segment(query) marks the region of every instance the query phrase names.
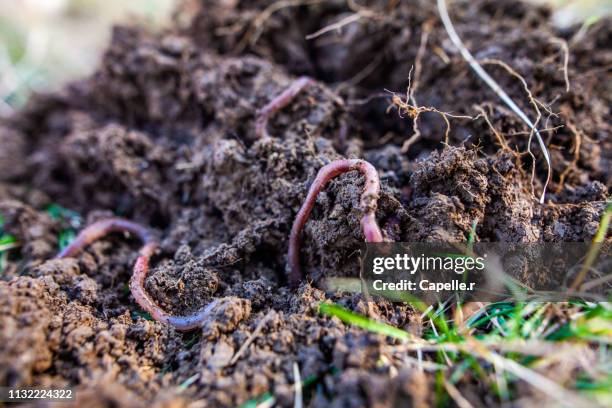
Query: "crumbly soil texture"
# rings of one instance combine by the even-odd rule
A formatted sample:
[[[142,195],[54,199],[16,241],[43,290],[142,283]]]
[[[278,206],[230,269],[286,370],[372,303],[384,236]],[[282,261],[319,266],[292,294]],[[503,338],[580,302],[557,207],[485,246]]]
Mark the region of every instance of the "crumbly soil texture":
[[[558,30],[549,23],[550,11],[518,2],[485,0],[452,2],[448,12],[467,47],[524,111],[536,120],[551,153],[553,175],[543,205],[538,202],[548,170],[535,138],[529,145],[530,131],[473,72],[453,45],[441,23],[433,1],[199,1],[181,3],[169,27],[153,32],[144,25],[116,26],[101,61],[92,76],[69,84],[60,92],[34,96],[26,107],[0,122],[0,210],[3,233],[13,235],[19,243],[3,259],[0,287],[0,384],[10,386],[76,387],[79,406],[227,406],[236,406],[270,393],[281,407],[294,405],[295,364],[302,379],[316,379],[316,385],[303,389],[304,403],[311,406],[426,406],[435,403],[434,374],[421,371],[398,353],[396,341],[349,326],[317,312],[320,301],[329,301],[417,334],[423,329],[418,314],[410,306],[381,299],[369,303],[361,293],[325,292],[322,279],[332,276],[359,276],[358,250],[362,239],[359,201],[364,179],[355,171],[332,180],[320,196],[304,230],[301,260],[305,277],[298,289],[287,285],[286,265],[289,230],[315,174],[324,165],[340,158],[365,158],[379,170],[382,186],[376,217],[386,238],[398,241],[465,241],[474,225],[478,241],[533,242],[590,240],[596,232],[611,186],[610,81],[612,23],[605,19],[587,27]],[[174,314],[191,314],[218,297],[229,299],[200,330],[184,333],[150,319],[134,301],[127,286],[139,243],[119,233],[95,242],[75,258],[53,259],[68,233],[114,214],[148,226],[159,238],[160,245],[144,287],[162,308]],[[269,121],[264,138],[255,134],[256,113],[301,75],[315,80]],[[496,405],[501,402],[466,371],[456,386],[474,406]],[[525,387],[522,398],[536,392]]]

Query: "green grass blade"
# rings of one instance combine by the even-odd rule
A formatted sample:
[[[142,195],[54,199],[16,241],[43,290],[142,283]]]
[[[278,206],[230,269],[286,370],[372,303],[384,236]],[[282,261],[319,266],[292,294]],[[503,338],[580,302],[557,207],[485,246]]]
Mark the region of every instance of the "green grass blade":
[[[612,203],[608,203],[602,215],[598,229],[593,239],[592,244],[587,254],[586,258],[578,275],[569,289],[575,290],[579,289],[591,267],[595,261],[606,236],[610,225],[610,221],[612,217]]]
[[[353,312],[338,305],[326,303],[321,303],[319,306],[319,312],[325,315],[336,317],[346,323],[354,325],[372,332],[381,334],[402,340],[409,340],[413,338],[411,334],[405,331],[390,325],[376,321],[362,315]]]

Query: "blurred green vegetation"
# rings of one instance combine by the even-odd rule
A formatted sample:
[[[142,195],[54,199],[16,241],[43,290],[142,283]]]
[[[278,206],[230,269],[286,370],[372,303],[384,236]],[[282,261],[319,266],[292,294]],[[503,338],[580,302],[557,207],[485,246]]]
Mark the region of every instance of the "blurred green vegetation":
[[[3,2],[0,8],[0,116],[9,114],[24,103],[32,91],[52,90],[67,81],[88,74],[94,66],[108,38],[113,23],[138,19],[147,25],[156,26],[167,22],[175,0],[8,0]]]
[[[556,10],[553,16],[553,22],[560,27],[566,27],[583,22],[589,23],[602,17],[612,15],[612,0],[529,0],[535,3],[544,4],[549,4]]]

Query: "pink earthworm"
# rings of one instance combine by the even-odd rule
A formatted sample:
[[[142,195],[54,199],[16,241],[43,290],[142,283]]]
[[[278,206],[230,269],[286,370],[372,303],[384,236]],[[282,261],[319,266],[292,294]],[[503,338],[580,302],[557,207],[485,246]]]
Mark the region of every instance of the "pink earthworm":
[[[255,123],[255,134],[258,139],[268,135],[267,130],[268,120],[276,113],[290,104],[293,99],[305,88],[313,84],[314,80],[306,76],[302,76],[295,80],[290,86],[277,96],[273,98],[270,102],[257,112],[257,117]]]
[[[288,253],[289,281],[291,285],[297,286],[302,278],[302,274],[300,266],[300,256],[301,234],[303,228],[312,211],[318,195],[329,181],[341,174],[356,170],[360,171],[365,177],[365,183],[360,202],[360,206],[363,213],[361,220],[361,225],[366,242],[383,242],[383,235],[376,221],[375,214],[380,193],[380,183],[377,171],[370,163],[360,159],[344,159],[332,162],[321,168],[309,189],[305,200],[297,214],[290,233]]]
[[[218,303],[216,299],[194,314],[183,316],[173,316],[162,310],[146,292],[144,288],[144,283],[149,270],[149,261],[157,249],[158,245],[153,235],[145,228],[133,222],[117,218],[111,218],[96,222],[82,230],[71,244],[59,253],[55,258],[59,259],[74,256],[84,248],[93,242],[113,232],[125,232],[135,235],[141,240],[143,245],[140,249],[133,271],[129,286],[132,294],[137,303],[157,321],[171,325],[180,331],[188,331],[202,326]]]

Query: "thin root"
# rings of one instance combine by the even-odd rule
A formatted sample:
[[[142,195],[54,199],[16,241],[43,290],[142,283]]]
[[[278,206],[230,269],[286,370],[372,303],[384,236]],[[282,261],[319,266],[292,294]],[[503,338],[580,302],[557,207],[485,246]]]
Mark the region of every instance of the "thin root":
[[[569,49],[567,41],[557,37],[551,39],[552,43],[558,46],[561,50],[563,54],[563,70],[564,78],[566,86],[566,92],[570,92],[570,83],[568,71],[569,59]]]
[[[574,136],[572,148],[570,151],[573,155],[573,159],[563,171],[560,175],[558,185],[556,191],[557,195],[561,191],[565,183],[566,178],[572,170],[577,170],[577,164],[580,158],[580,152],[582,141],[583,133],[569,120],[567,118],[570,115],[565,115],[566,117],[566,125],[572,132]]]
[[[433,20],[429,19],[422,24],[421,31],[421,35],[419,47],[415,58],[414,71],[414,79],[411,81],[409,73],[409,80],[411,83],[408,88],[408,98],[414,106],[418,105],[414,96],[420,84],[421,75],[422,71],[422,62],[425,51],[427,47],[428,40],[433,26]]]
[[[418,105],[415,97],[415,93],[419,86],[422,68],[422,59],[424,55],[429,37],[433,24],[433,20],[428,20],[421,26],[421,37],[419,47],[415,59],[415,63],[413,67],[411,67],[408,77],[408,85],[406,99],[406,103],[410,102],[410,106],[413,107],[412,112],[406,111],[413,119],[413,134],[409,139],[404,142],[401,149],[402,153],[407,153],[411,146],[419,140],[422,135],[418,126],[418,118],[421,112],[416,112]],[[448,142],[448,130],[450,126],[447,120],[447,130],[445,138],[445,141]],[[414,79],[412,79],[412,72],[414,68]],[[397,104],[395,98],[392,103]]]
[[[485,121],[492,132],[495,136],[499,145],[503,150],[512,151],[509,147],[503,135],[494,127],[489,118],[488,115],[482,106],[478,105],[474,105],[474,109],[478,111],[479,115],[475,119],[482,117]]]
[[[456,31],[448,13],[445,0],[437,0],[437,5],[440,17],[447,32],[452,42],[458,49],[463,57],[468,63],[472,69],[498,96],[521,120],[525,122],[536,136],[546,162],[548,167],[547,177],[543,187],[542,194],[539,201],[543,204],[545,200],[546,189],[551,179],[552,173],[552,165],[550,156],[545,143],[536,126],[529,118],[491,76],[489,75],[466,47]]]
[[[536,118],[531,129],[527,143],[527,152],[532,159],[533,163],[531,169],[531,193],[535,196],[534,189],[536,159],[531,149],[531,145],[535,131],[540,138],[540,132],[536,129],[542,117],[540,106],[546,110],[551,115],[555,115],[545,104],[535,98],[530,90],[524,77],[506,63],[497,59],[487,59],[482,61],[482,65],[498,65],[506,71],[512,76],[518,79],[522,85],[530,103],[536,112]],[[544,192],[551,178],[552,169],[549,165],[547,179],[544,188]],[[545,156],[549,155],[546,151]]]
[[[238,53],[242,52],[249,44],[254,45],[258,40],[263,32],[266,21],[275,13],[285,8],[296,7],[304,5],[314,5],[322,2],[324,0],[282,0],[280,1],[273,2],[253,19],[252,23],[236,47]],[[231,31],[231,26],[226,31]]]
[[[400,117],[403,117],[402,114],[406,114],[413,119],[413,128],[414,132],[412,136],[403,144],[401,149],[402,153],[406,153],[412,144],[416,142],[420,137],[420,131],[418,128],[417,122],[420,115],[425,112],[433,112],[438,114],[445,121],[446,127],[444,144],[449,145],[449,138],[451,127],[450,122],[448,118],[474,119],[470,116],[460,115],[455,115],[441,111],[433,107],[417,106],[410,103],[410,90],[408,90],[405,100],[395,93],[392,94],[392,102],[391,106],[398,106]]]
[[[357,12],[343,18],[338,21],[320,29],[313,33],[306,35],[305,38],[307,40],[311,40],[323,35],[329,32],[334,31],[339,31],[343,27],[352,23],[359,21],[362,17],[366,17],[366,14],[362,12]]]

